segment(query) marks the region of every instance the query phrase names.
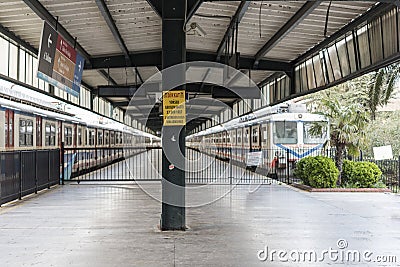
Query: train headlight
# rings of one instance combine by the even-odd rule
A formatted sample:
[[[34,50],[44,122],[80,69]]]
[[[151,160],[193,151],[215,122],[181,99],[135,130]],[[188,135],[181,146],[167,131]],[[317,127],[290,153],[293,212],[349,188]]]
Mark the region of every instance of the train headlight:
[[[298,118],[302,119],[301,118],[303,117],[302,114],[298,114]]]

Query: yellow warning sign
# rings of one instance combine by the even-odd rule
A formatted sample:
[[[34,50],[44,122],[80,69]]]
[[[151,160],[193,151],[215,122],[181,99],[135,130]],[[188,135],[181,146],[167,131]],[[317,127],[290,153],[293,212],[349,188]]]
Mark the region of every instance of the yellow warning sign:
[[[184,89],[179,91],[173,91],[163,92],[163,116],[164,126],[177,126],[186,124],[186,112],[185,99],[186,99]]]

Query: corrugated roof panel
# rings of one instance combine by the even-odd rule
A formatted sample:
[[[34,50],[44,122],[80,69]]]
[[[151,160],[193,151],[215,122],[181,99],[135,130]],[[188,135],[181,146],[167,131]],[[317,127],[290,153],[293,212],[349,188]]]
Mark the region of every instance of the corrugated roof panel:
[[[158,16],[145,0],[138,0],[134,1],[130,0],[106,0],[106,3],[114,20],[129,51],[136,51],[157,49],[161,49],[161,34],[162,36],[161,27],[161,20]]]
[[[107,85],[107,81],[102,75],[101,76],[97,70],[86,70],[83,72],[83,76],[82,79],[89,85],[94,88],[95,87],[96,87],[99,85]]]
[[[238,44],[240,53],[244,55],[254,56],[257,52],[300,8],[306,1],[265,1],[259,2],[252,2],[242,20],[239,26],[239,35]],[[260,18],[260,7],[262,3],[261,16]],[[261,26],[261,37],[260,34],[260,24]]]
[[[72,36],[76,37],[81,46],[91,55],[95,56],[99,55],[108,54],[121,53],[121,50],[114,38],[110,30],[100,12],[98,7],[94,1],[84,0],[85,1],[75,0],[66,1],[62,0],[40,0],[44,7],[54,16],[59,16],[59,22]]]
[[[319,7],[315,9],[312,13],[291,32],[274,48],[264,57],[268,58],[287,60],[292,61],[320,42],[325,39],[324,34],[326,16],[329,2],[322,2]],[[328,21],[327,36],[331,35],[360,15],[364,13],[375,4],[374,2],[362,1],[347,1],[335,2],[333,1],[330,9]],[[307,36],[307,38],[301,38],[301,36]]]
[[[187,33],[187,48],[195,50],[203,50],[212,52],[216,52],[221,41],[229,25],[231,19],[234,15],[240,2],[204,2],[197,11],[196,13],[188,23],[187,28],[189,28],[189,25],[194,22],[198,23],[202,29],[206,32],[206,36],[202,36],[194,35],[192,30]]]
[[[20,0],[16,1],[0,0],[0,24],[7,28],[18,36],[32,45],[33,47],[38,48],[39,46],[42,27],[42,20],[27,6]]]

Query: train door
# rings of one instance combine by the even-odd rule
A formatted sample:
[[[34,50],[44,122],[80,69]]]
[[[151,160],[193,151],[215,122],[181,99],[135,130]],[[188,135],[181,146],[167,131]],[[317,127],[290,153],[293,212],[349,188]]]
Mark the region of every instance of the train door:
[[[43,133],[42,122],[42,117],[38,116],[36,116],[36,146],[38,147],[42,147],[42,142],[43,138],[42,137]]]
[[[14,146],[14,112],[15,111],[6,109],[5,112],[5,147],[8,148],[13,148]]]

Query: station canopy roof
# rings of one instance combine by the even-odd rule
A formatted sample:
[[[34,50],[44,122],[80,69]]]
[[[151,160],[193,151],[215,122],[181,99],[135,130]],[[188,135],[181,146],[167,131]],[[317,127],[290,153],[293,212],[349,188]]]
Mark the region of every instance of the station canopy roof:
[[[108,99],[116,106],[126,109],[129,102],[130,93],[150,77],[159,72],[162,64],[162,39],[161,0],[0,0],[0,31],[37,55],[44,19],[57,30],[87,59],[82,81],[88,88]],[[322,43],[332,41],[335,35],[359,19],[367,20],[375,14],[374,9],[386,10],[393,1],[208,1],[187,0],[188,14],[188,26],[195,22],[206,35],[193,31],[187,32],[187,61],[211,61],[225,63],[230,55],[226,51],[227,44],[233,45],[235,54],[239,53],[239,59],[235,67],[260,85],[280,73],[292,74],[295,64],[310,55],[310,50]],[[224,96],[224,91],[211,85],[198,84],[188,87],[190,98],[202,96],[217,98],[231,107],[238,98],[234,96]],[[223,107],[211,104],[198,108],[202,114],[214,115],[220,113]],[[159,110],[154,108],[154,122],[148,122],[148,127],[158,130],[161,124],[161,119],[158,115]],[[188,127],[194,127],[208,118],[194,120]],[[231,82],[239,87],[244,83],[240,78]],[[140,113],[140,104],[136,108]],[[122,93],[114,93],[118,90]]]

